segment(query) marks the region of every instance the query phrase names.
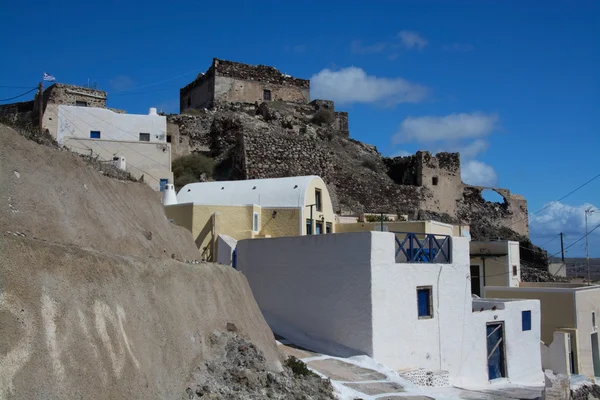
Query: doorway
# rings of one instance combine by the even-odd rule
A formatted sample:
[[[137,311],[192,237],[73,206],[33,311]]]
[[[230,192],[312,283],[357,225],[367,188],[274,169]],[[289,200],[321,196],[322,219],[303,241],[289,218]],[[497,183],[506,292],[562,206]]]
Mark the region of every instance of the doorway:
[[[598,333],[597,332],[591,334],[592,349],[592,355],[594,374],[596,377],[600,376],[600,353]]]
[[[471,287],[471,292],[479,297],[482,297],[483,287],[482,273],[481,269],[482,269],[480,265],[470,265]]]
[[[506,368],[504,334],[504,323],[502,322],[487,323],[487,349],[488,371],[489,380],[492,380],[507,377]]]

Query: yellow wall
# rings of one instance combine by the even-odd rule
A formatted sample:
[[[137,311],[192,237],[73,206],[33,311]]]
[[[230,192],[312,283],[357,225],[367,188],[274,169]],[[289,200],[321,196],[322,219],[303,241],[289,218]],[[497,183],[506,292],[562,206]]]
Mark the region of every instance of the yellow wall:
[[[299,209],[271,208],[262,208],[256,205],[246,206],[217,206],[197,205],[189,204],[173,205],[165,207],[167,218],[172,219],[176,224],[184,227],[191,232],[201,253],[211,260],[216,250],[215,243],[219,234],[225,234],[237,240],[263,236],[269,236],[274,237],[299,235],[300,230]],[[259,212],[259,232],[253,232],[253,212]],[[273,211],[277,212],[274,218]]]
[[[315,189],[321,189],[321,197],[322,211],[317,211],[315,206],[313,208],[313,232],[315,232],[316,226],[316,222],[321,221],[323,222],[323,233],[326,233],[326,223],[330,223],[332,227],[332,233],[337,232],[336,228],[335,217],[330,196],[325,183],[320,179],[314,178],[308,186],[305,201],[305,206],[303,212],[304,213],[301,227],[302,231],[301,234],[303,235],[307,234],[306,229],[306,220],[310,218],[310,213],[311,207],[307,206],[315,203]]]
[[[300,209],[287,209],[279,208],[277,209],[263,208],[261,212],[260,225],[261,229],[259,233],[260,236],[282,237],[283,236],[295,236],[300,235]],[[272,215],[276,212],[275,216]]]
[[[174,223],[187,229],[193,233],[192,227],[193,217],[193,206],[190,202],[189,204],[173,205],[165,207],[165,213],[168,219],[173,220]]]
[[[442,223],[435,221],[398,221],[394,222],[384,222],[384,230],[398,232],[424,233],[454,236],[458,236],[465,231],[469,232],[469,227]],[[375,231],[381,230],[381,222],[359,222],[357,223],[339,223],[335,224],[335,232],[339,233],[344,232]]]
[[[421,233],[426,233],[426,221],[412,221],[408,222],[384,222],[384,227],[387,231]],[[381,224],[380,222],[366,222],[360,223],[343,223],[334,225],[337,233],[346,232],[350,232],[371,231],[380,230]]]
[[[541,310],[541,339],[547,344],[552,343],[554,331],[563,328],[576,328],[575,316],[574,291],[562,291],[549,289],[531,290],[505,290],[495,287],[494,288],[486,287],[484,292],[486,298],[523,299],[536,299],[540,300]]]

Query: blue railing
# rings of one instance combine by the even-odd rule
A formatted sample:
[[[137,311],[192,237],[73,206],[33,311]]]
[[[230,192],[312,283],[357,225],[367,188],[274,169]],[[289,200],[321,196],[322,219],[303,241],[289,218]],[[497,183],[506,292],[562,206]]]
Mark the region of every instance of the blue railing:
[[[451,237],[446,235],[410,233],[404,232],[393,232],[395,235],[396,248],[395,257],[397,263],[451,263]]]

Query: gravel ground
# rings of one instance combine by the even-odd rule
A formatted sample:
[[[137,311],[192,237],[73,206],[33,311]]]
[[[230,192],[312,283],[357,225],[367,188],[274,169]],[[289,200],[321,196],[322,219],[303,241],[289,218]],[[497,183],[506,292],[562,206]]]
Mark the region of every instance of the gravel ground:
[[[220,333],[216,332],[211,335],[209,344],[212,355],[209,361],[202,362],[194,372],[190,385],[185,390],[184,399],[240,399],[244,400],[267,399],[315,400],[320,399],[335,399],[332,386],[329,380],[325,380],[307,371],[299,361],[294,360],[296,367],[293,371],[287,362],[282,373],[275,373],[268,370],[263,354],[251,343],[236,332]]]

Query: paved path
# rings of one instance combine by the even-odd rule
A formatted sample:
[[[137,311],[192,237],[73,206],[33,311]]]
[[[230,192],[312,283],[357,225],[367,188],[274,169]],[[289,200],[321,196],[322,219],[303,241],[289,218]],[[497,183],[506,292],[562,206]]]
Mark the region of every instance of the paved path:
[[[343,399],[384,400],[398,400],[402,399],[419,400],[438,400],[453,399],[476,400],[530,400],[539,399],[541,395],[541,388],[511,387],[478,391],[451,387],[434,388],[426,387],[419,387],[404,379],[397,376],[387,376],[380,371],[366,367],[353,359],[346,359],[319,354],[294,345],[279,337],[278,345],[281,351],[288,356],[293,356],[305,362],[309,368],[319,375],[329,378],[334,386],[341,394]]]

